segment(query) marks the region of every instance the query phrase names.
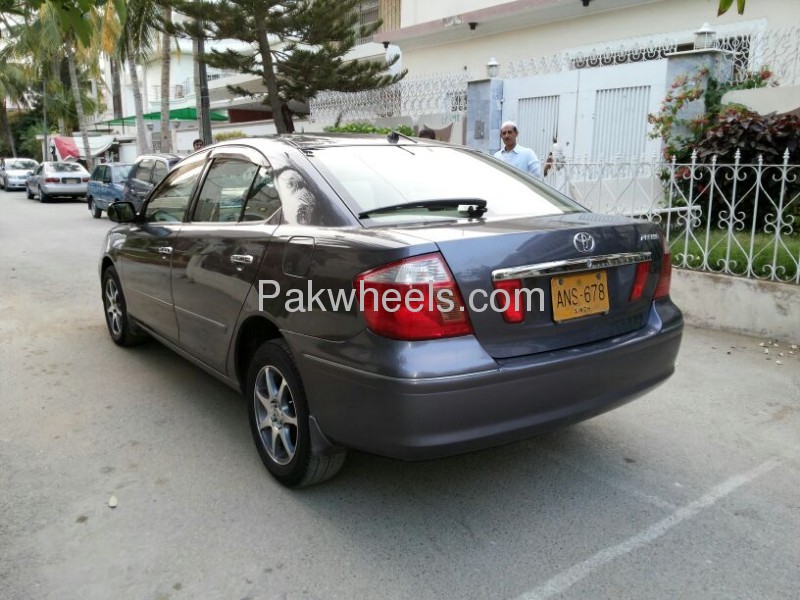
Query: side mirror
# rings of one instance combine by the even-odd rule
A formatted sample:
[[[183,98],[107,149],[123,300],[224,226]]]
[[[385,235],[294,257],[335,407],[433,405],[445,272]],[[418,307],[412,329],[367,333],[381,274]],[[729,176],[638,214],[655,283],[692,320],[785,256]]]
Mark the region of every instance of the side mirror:
[[[110,221],[121,223],[126,223],[133,222],[136,218],[136,210],[132,202],[122,201],[110,204],[107,209],[107,215]]]

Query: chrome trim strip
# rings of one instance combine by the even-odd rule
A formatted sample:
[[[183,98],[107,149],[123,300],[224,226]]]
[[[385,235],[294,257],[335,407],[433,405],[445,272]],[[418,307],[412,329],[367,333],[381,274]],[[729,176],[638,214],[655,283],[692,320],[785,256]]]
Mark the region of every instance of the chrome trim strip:
[[[492,271],[492,280],[497,281],[528,278],[547,275],[585,271],[619,266],[644,262],[652,260],[652,253],[648,251],[641,252],[621,253],[550,262],[500,269]]]

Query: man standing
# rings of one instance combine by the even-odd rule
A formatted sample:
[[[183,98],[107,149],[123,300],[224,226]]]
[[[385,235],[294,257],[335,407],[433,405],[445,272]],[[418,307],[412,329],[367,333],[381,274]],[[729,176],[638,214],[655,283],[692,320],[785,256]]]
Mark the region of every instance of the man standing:
[[[521,146],[517,144],[518,131],[516,124],[511,121],[506,121],[501,126],[500,135],[505,147],[495,153],[494,157],[499,159],[537,178],[541,178],[541,166],[538,158],[532,149]]]

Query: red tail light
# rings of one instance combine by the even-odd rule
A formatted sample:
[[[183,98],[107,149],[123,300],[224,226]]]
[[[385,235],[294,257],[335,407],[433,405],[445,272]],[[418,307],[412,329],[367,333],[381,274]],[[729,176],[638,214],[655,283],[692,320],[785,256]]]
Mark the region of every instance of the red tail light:
[[[524,306],[519,300],[518,291],[522,289],[522,282],[519,278],[512,280],[502,280],[493,282],[494,289],[505,290],[506,296],[505,310],[502,311],[502,315],[505,322],[510,323],[521,323],[524,319]]]
[[[61,179],[56,177],[48,177],[45,179],[45,183],[60,183],[61,181]]]
[[[89,179],[88,177],[83,177],[81,182],[88,183]]]
[[[401,340],[424,340],[467,335],[473,332],[466,308],[454,279],[440,254],[433,253],[395,262],[359,275],[354,281],[360,308],[369,328],[375,333],[389,338]]]
[[[647,278],[652,265],[652,261],[637,263],[636,268],[635,277],[630,296],[630,301],[633,302],[641,298],[647,282]]]
[[[660,272],[658,281],[654,296],[655,299],[669,296],[671,284],[671,275],[672,271],[671,260],[671,254],[667,251],[665,251],[662,256]]]

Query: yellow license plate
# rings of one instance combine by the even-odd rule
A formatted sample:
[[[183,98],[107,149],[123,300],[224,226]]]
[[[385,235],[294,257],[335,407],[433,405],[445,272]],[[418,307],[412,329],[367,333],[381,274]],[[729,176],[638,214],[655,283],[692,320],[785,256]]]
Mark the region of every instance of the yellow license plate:
[[[566,276],[553,276],[551,280],[552,307],[554,321],[559,322],[590,315],[606,313],[609,309],[609,294],[606,270],[599,270]]]

